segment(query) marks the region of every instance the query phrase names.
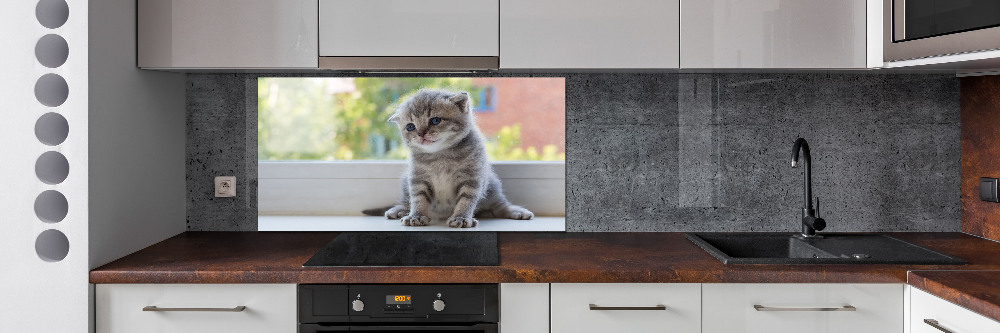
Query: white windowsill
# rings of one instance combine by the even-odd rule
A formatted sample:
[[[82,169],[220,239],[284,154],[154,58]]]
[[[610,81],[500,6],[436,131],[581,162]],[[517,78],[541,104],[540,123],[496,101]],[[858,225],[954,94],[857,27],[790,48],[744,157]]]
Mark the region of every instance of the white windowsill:
[[[447,226],[442,220],[425,227],[406,227],[382,217],[365,217],[360,215],[362,209],[388,206],[400,201],[400,177],[408,165],[403,161],[349,162],[278,162],[260,161],[258,167],[258,231],[393,231],[416,230],[425,231],[458,230]],[[565,162],[497,162],[492,165],[502,180],[504,193],[513,204],[520,205],[543,217],[527,221],[496,219],[483,220],[475,230],[506,231],[564,231],[565,199]]]
[[[434,220],[430,225],[421,227],[403,226],[399,220],[390,220],[383,217],[371,216],[306,216],[284,215],[263,215],[258,217],[258,231],[265,231],[505,231],[528,232],[565,231],[565,217],[536,217],[531,220],[487,219],[480,219],[479,227],[471,228],[451,228],[442,220]]]

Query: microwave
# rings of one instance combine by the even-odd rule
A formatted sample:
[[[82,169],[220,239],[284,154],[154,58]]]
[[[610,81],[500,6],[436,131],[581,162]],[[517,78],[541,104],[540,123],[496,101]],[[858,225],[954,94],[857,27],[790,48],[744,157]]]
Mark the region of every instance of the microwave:
[[[883,28],[884,40],[883,57],[886,62],[907,60],[940,56],[1000,49],[1000,1],[996,0],[883,0]]]

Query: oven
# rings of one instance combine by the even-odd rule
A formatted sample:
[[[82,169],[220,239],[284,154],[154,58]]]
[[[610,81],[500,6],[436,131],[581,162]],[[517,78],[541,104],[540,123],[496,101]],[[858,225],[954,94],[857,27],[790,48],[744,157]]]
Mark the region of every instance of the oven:
[[[497,284],[432,285],[428,284],[364,285],[303,284],[298,286],[299,333],[342,332],[350,331],[387,333],[400,332],[429,332],[498,333],[499,299]]]
[[[964,53],[1000,49],[1000,1],[994,0],[883,0],[884,61],[897,61]]]

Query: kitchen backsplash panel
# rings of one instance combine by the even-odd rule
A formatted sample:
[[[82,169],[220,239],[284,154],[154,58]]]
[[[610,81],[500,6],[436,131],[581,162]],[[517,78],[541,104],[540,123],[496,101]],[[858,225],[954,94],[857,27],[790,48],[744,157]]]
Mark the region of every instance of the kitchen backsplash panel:
[[[997,131],[996,125],[1000,119],[1000,76],[990,76],[968,77],[962,78],[961,95],[961,112],[963,119],[961,133],[961,231],[1000,241],[1000,203],[982,201],[979,196],[980,177],[1000,178],[1000,131]]]
[[[186,139],[187,167],[187,224],[190,231],[257,231],[257,126],[256,115],[257,91],[256,76],[241,74],[226,74],[196,75],[188,74],[186,85],[187,135]],[[236,175],[236,198],[214,198],[214,177]]]
[[[860,73],[758,74],[585,74],[537,75],[566,77],[567,231],[798,231],[802,202],[802,170],[790,168],[791,145],[798,136],[809,140],[813,159],[813,193],[820,198],[821,216],[828,220],[828,231],[958,231],[960,227],[959,172],[960,164],[959,79],[948,75],[874,74]],[[187,80],[188,230],[256,230],[256,74],[188,74]],[[237,175],[237,199],[212,197],[212,177],[233,174]]]

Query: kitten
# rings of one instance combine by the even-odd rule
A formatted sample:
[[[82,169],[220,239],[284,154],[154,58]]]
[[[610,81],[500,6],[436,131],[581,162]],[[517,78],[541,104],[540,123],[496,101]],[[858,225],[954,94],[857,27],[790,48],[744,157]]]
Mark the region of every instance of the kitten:
[[[469,95],[465,92],[456,93],[442,90],[421,89],[401,104],[388,121],[398,124],[403,140],[410,150],[409,166],[402,180],[402,203],[385,210],[384,215],[390,219],[400,219],[406,226],[423,226],[437,218],[447,218],[447,224],[451,227],[475,227],[478,223],[477,217],[495,217],[524,220],[533,218],[533,213],[522,207],[511,204],[503,194],[500,181],[487,158],[483,137],[475,125],[469,102]]]

